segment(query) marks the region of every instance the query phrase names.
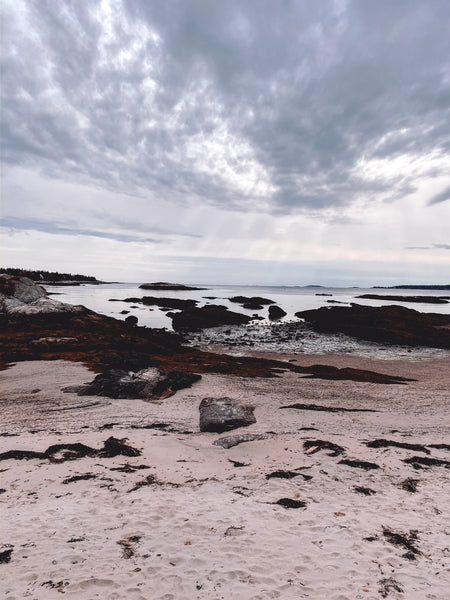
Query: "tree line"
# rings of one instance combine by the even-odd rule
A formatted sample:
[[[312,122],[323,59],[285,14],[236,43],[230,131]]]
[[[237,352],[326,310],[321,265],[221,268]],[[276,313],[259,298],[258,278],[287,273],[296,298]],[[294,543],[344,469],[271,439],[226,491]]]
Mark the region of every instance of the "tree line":
[[[1,268],[0,272],[9,275],[27,277],[37,282],[42,281],[81,281],[92,282],[97,281],[95,277],[80,274],[62,273],[44,270],[35,270],[16,268]]]

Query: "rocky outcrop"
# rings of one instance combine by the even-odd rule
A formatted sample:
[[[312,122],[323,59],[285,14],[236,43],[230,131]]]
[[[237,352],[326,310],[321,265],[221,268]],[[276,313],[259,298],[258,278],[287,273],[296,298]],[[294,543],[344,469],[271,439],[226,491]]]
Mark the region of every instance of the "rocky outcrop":
[[[277,305],[273,305],[269,307],[269,319],[272,320],[278,320],[285,316],[286,316],[287,313]]]
[[[356,298],[400,302],[421,303],[444,304],[450,303],[446,297],[430,296],[413,296],[391,295],[367,294],[356,296]]]
[[[154,368],[147,368],[136,373],[113,369],[96,376],[92,382],[81,386],[72,386],[64,388],[62,391],[76,393],[80,396],[104,396],[116,399],[132,399],[136,398],[149,399],[158,399],[170,397],[177,391],[192,386],[192,384],[201,379],[201,375],[193,373],[173,372],[164,372]]]
[[[200,431],[205,432],[215,432],[220,433],[241,427],[249,426],[257,421],[254,415],[254,407],[249,405],[244,405],[229,397],[215,398],[207,397],[202,400],[199,407],[200,415]]]
[[[144,283],[139,286],[140,289],[159,290],[202,290],[207,288],[202,288],[198,287],[183,285],[183,284],[164,282],[156,282],[152,283]]]
[[[171,298],[161,297],[145,296],[141,298],[130,297],[122,300],[118,299],[110,299],[110,301],[118,301],[136,304],[140,303],[149,306],[156,306],[173,309],[178,309],[182,310],[196,306],[197,302],[196,300],[189,299]]]
[[[430,313],[421,313],[412,309],[398,306],[371,307],[353,304],[349,307],[324,307],[314,310],[297,312],[295,316],[305,319],[317,332],[336,333],[343,333],[358,338],[376,342],[412,346],[423,346],[450,349],[450,316]]]
[[[172,319],[172,326],[175,331],[192,331],[224,325],[238,325],[248,323],[252,318],[243,314],[230,311],[225,307],[220,305],[209,305],[200,308],[194,307],[183,311],[179,313],[167,313]]]
[[[0,312],[12,315],[29,315],[68,312],[81,312],[85,310],[84,307],[71,305],[63,303],[48,297],[46,291],[29,278],[2,274],[0,276]]]
[[[235,296],[228,299],[230,300],[228,301],[242,305],[243,308],[251,310],[261,310],[265,305],[269,305],[274,304],[274,301],[261,297],[251,297],[239,296]]]

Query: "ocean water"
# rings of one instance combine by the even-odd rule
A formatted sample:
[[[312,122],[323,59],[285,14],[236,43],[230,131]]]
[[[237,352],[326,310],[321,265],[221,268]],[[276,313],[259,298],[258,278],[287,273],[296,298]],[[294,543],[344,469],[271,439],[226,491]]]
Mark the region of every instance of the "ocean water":
[[[136,316],[140,325],[155,328],[165,328],[172,330],[172,320],[157,307],[151,307],[119,301],[111,303],[110,299],[122,300],[131,297],[139,298],[147,296],[190,299],[197,300],[199,307],[209,303],[224,305],[230,310],[250,315],[257,314],[267,319],[268,307],[258,311],[244,309],[238,304],[230,302],[229,298],[235,296],[259,296],[270,299],[288,313],[281,321],[293,320],[295,312],[333,305],[329,300],[347,303],[353,302],[364,305],[374,306],[391,305],[393,301],[370,300],[356,298],[360,295],[370,293],[395,295],[426,296],[447,296],[449,291],[429,290],[395,290],[352,288],[315,288],[236,286],[209,286],[205,289],[188,291],[164,291],[139,289],[138,283],[115,283],[97,285],[87,284],[79,286],[47,286],[47,291],[57,294],[53,298],[72,304],[80,304],[99,313],[108,315],[120,319],[124,319],[131,314]],[[450,314],[450,304],[436,304],[395,302],[397,304],[423,312],[430,312],[442,314]],[[124,310],[129,310],[129,314],[120,314]],[[206,298],[206,296],[214,296],[213,300]]]
[[[189,336],[190,343],[205,347],[219,346],[232,354],[244,354],[251,350],[281,353],[345,353],[387,359],[408,359],[413,360],[449,356],[450,352],[437,349],[388,346],[356,340],[342,334],[334,335],[317,334],[301,323],[295,316],[295,312],[327,306],[341,306],[329,302],[330,300],[348,304],[352,302],[373,306],[391,305],[394,301],[370,300],[356,297],[368,293],[420,296],[446,296],[449,292],[436,290],[394,290],[351,288],[310,288],[243,286],[209,286],[203,290],[165,291],[139,289],[139,283],[115,283],[110,284],[71,286],[48,286],[47,290],[57,299],[72,304],[80,304],[99,313],[121,319],[134,314],[138,319],[138,324],[142,326],[172,330],[172,321],[159,307],[123,302],[124,298],[150,296],[198,300],[198,306],[209,304],[220,304],[231,310],[250,315],[256,314],[265,318],[240,327],[226,327],[210,329]],[[258,311],[243,309],[241,305],[230,302],[229,298],[238,295],[251,297],[260,296],[272,300],[288,313],[284,318],[276,322],[268,321],[268,306]],[[398,301],[394,303],[423,312],[431,312],[450,315],[450,304],[407,303]],[[292,323],[299,323],[298,333],[292,334]],[[120,313],[129,310],[127,314]]]

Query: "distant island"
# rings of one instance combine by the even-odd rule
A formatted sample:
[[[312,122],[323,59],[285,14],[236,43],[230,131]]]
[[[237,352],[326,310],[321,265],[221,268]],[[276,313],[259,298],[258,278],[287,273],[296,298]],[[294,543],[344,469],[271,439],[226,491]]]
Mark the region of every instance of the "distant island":
[[[203,288],[185,285],[176,283],[162,282],[154,282],[152,283],[144,283],[139,286],[140,289],[153,290],[203,290],[208,288]]]
[[[372,290],[373,289],[402,289],[423,290],[450,290],[450,285],[398,285],[396,286],[373,286]]]
[[[86,275],[54,272],[43,270],[35,270],[16,268],[0,268],[1,273],[19,277],[26,277],[34,281],[42,284],[55,285],[79,285],[83,283],[99,284],[103,282],[97,280],[95,277]]]

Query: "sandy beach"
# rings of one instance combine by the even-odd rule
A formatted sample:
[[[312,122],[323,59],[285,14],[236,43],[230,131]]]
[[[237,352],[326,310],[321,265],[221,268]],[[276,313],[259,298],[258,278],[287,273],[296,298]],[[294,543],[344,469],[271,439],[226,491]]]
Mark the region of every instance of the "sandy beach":
[[[304,366],[317,363],[366,369],[417,379],[402,386],[347,381],[325,381],[287,372],[275,379],[206,374],[192,387],[160,401],[116,400],[61,392],[64,387],[91,381],[94,374],[79,363],[60,361],[23,361],[1,372],[1,452],[12,450],[44,451],[54,443],[83,443],[98,450],[108,437],[127,438],[127,444],[142,452],[140,456],[88,457],[57,463],[47,459],[5,460],[1,461],[1,552],[9,550],[9,561],[1,565],[1,600],[68,598],[79,600],[209,599],[242,600],[278,598],[282,600],[363,598],[450,599],[449,469],[443,464],[406,463],[405,459],[416,457],[450,460],[448,447],[431,447],[448,443],[449,358],[419,361],[385,361],[349,356],[282,356]],[[255,406],[256,424],[223,434],[199,433],[199,405],[202,398],[227,396]],[[265,437],[226,449],[212,442],[239,433],[261,434]],[[375,412],[331,412],[280,407],[301,402],[325,407],[371,410]],[[369,447],[366,442],[380,439],[401,444]],[[344,460],[372,463],[372,468],[340,463]],[[337,453],[319,444],[318,440],[341,447]],[[290,472],[289,478],[266,477],[279,471]],[[276,503],[287,498],[296,509]],[[422,449],[410,449],[402,444],[422,445]]]

